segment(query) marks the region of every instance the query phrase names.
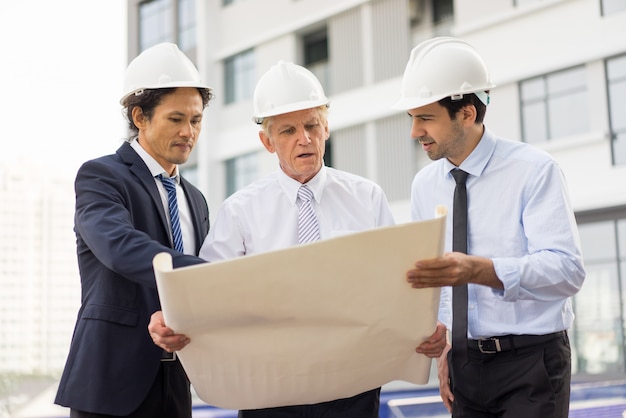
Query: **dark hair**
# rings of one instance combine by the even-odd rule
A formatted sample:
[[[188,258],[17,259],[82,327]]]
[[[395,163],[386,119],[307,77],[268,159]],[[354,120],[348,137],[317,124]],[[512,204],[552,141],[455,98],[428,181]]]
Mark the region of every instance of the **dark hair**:
[[[451,119],[455,118],[457,113],[464,107],[472,104],[476,110],[476,116],[475,123],[482,123],[485,115],[487,106],[474,94],[464,94],[460,100],[453,100],[449,97],[439,100],[439,104],[447,109],[448,112]]]
[[[130,135],[129,140],[134,139],[138,134],[138,129],[133,120],[132,112],[135,107],[140,107],[145,117],[149,120],[151,119],[154,113],[154,109],[161,103],[164,97],[173,93],[176,89],[176,87],[171,88],[147,89],[138,95],[132,94],[125,100],[123,112],[129,124]],[[203,88],[197,88],[202,98],[203,109],[207,107],[210,101],[213,97],[211,90]]]

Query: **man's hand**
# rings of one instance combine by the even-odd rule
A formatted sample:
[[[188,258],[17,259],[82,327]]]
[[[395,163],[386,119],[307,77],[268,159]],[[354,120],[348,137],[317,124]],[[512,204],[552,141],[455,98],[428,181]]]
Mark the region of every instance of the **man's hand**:
[[[440,391],[440,395],[445,407],[447,408],[450,413],[452,413],[452,405],[454,400],[454,396],[450,387],[449,372],[448,364],[447,355],[451,347],[449,344],[447,344],[441,356],[437,360],[437,365]]]
[[[158,311],[152,314],[148,329],[150,335],[154,343],[168,352],[180,351],[190,342],[189,338],[182,334],[175,334],[173,330],[165,325],[162,311]]]
[[[416,352],[425,355],[430,358],[439,358],[442,354],[446,345],[446,326],[441,323],[438,323],[435,332],[425,341],[416,348]]]
[[[442,257],[425,260],[421,260],[415,263],[415,268],[407,272],[407,280],[413,288],[428,288],[450,286],[457,286],[469,283],[473,283],[491,287],[497,289],[504,289],[503,284],[496,275],[492,260],[487,258],[469,255],[458,252],[449,252]]]

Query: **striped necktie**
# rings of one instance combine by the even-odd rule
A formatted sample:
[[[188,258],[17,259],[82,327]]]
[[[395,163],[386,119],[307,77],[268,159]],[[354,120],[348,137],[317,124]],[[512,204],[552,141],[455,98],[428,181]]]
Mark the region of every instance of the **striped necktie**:
[[[160,174],[156,177],[160,179],[167,192],[169,213],[172,236],[172,238],[175,250],[181,253],[184,253],[183,241],[179,217],[179,213],[177,201],[176,184],[175,177],[165,177]]]
[[[298,191],[298,239],[300,244],[315,241],[320,239],[319,227],[316,214],[313,207],[313,193],[307,185],[302,185]]]

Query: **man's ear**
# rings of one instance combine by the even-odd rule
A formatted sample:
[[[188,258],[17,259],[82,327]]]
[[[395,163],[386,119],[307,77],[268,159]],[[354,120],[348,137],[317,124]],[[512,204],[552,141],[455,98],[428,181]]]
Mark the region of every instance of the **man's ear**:
[[[461,121],[464,126],[469,127],[473,125],[474,125],[475,121],[476,121],[477,113],[476,109],[474,105],[469,104],[460,109],[461,116]]]
[[[132,110],[131,115],[135,126],[140,129],[144,127],[146,122],[146,118],[141,107],[137,106],[135,106]]]
[[[271,141],[269,136],[267,136],[263,130],[260,130],[258,134],[259,134],[259,138],[264,146],[270,153],[274,153],[275,151],[274,147]]]

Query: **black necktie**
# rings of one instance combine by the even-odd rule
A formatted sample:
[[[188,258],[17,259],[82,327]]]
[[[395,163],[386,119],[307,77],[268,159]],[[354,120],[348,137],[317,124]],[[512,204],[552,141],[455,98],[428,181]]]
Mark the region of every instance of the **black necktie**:
[[[453,357],[458,359],[458,365],[463,366],[467,363],[468,359],[467,344],[467,331],[468,295],[467,284],[453,287],[453,299],[452,352]],[[468,173],[459,169],[453,169],[451,173],[456,182],[453,204],[453,251],[458,252],[467,253],[467,200],[466,181]]]

